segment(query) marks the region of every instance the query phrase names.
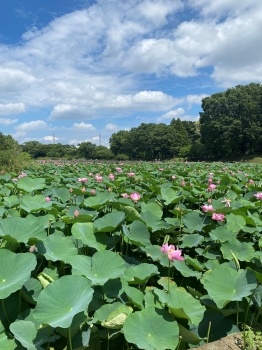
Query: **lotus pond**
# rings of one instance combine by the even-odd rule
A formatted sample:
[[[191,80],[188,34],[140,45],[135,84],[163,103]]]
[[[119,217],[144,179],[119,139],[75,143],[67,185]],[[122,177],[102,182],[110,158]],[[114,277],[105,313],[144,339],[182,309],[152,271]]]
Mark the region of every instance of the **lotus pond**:
[[[19,349],[91,349],[137,349],[156,350],[193,348],[241,330],[245,324],[255,326],[262,323],[262,219],[261,166],[243,163],[129,163],[119,164],[41,164],[24,170],[23,174],[7,173],[0,176],[0,348],[8,350]]]

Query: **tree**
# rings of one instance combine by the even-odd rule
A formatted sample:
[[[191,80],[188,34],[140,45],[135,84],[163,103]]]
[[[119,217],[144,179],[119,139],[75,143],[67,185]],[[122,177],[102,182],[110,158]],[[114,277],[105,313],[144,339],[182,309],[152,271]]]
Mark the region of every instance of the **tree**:
[[[96,158],[96,145],[91,143],[92,142],[83,142],[78,145],[79,146],[78,151],[80,156],[84,157],[86,159],[92,159]]]
[[[217,157],[230,154],[235,155],[260,152],[262,151],[262,84],[251,83],[245,86],[239,85],[234,88],[228,89],[224,92],[217,93],[203,99],[202,104],[203,112],[200,113],[200,129],[202,137],[202,143],[208,147],[210,157]]]

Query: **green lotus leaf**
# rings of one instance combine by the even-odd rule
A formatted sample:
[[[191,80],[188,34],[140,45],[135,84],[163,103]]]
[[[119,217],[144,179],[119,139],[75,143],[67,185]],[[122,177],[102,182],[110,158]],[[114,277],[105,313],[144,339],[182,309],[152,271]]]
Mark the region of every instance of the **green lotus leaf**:
[[[162,220],[161,219],[163,215],[163,211],[160,205],[156,203],[152,202],[153,203],[146,203],[142,202],[141,205],[141,211],[144,212],[150,212],[160,220]]]
[[[33,214],[28,214],[26,218],[29,220],[30,218],[30,222],[34,223],[34,225],[40,226],[45,228],[45,229],[49,227],[50,226],[50,222],[52,222],[52,225],[57,224],[56,221],[55,216],[51,214],[41,215],[35,213]]]
[[[4,350],[12,350],[17,349],[17,344],[16,344],[14,339],[9,339],[6,335],[5,333],[1,333],[0,336],[0,348]]]
[[[206,272],[205,277],[203,281],[204,286],[208,293],[220,309],[224,307],[229,301],[240,301],[244,298],[252,294],[252,290],[257,287],[256,280],[256,274],[249,270],[235,270],[222,264],[214,269],[210,272]]]
[[[151,231],[154,232],[162,229],[166,229],[170,227],[169,224],[162,220],[161,220],[156,216],[152,213],[147,211],[146,212],[142,212],[140,215],[142,220],[145,222],[147,227],[153,230]]]
[[[72,272],[74,274],[83,275],[92,281],[92,285],[101,285],[105,284],[108,280],[117,278],[122,276],[126,268],[124,260],[116,253],[106,250],[104,251],[96,252],[91,258],[84,256],[76,256],[71,258]]]
[[[32,270],[34,270],[36,266],[36,260],[35,256],[31,253],[20,253],[16,254],[8,250],[4,249],[0,249],[0,299],[4,299],[8,297],[12,293],[20,289],[23,285],[29,278]]]
[[[197,231],[201,232],[202,228],[209,224],[210,222],[210,218],[205,215],[201,214],[198,212],[191,212],[189,213],[184,215],[183,218],[183,222],[186,226],[188,228],[188,232],[191,233]]]
[[[121,306],[111,313],[109,315],[101,324],[103,327],[110,329],[121,329],[128,315],[132,313],[133,309],[132,308],[128,306],[123,305]]]
[[[16,321],[10,325],[10,329],[12,333],[13,333],[15,337],[23,346],[25,348],[28,350],[43,350],[44,348],[40,346],[47,342],[53,341],[57,338],[59,338],[59,336],[57,336],[49,337],[47,332],[43,329],[37,330],[34,323],[30,321],[20,320]]]
[[[136,306],[140,309],[144,308],[143,307],[144,294],[138,289],[133,287],[127,286],[126,286],[124,290],[128,298],[129,302]]]
[[[65,237],[62,233],[60,234],[56,233],[49,236],[43,241],[45,242],[37,242],[36,247],[37,245],[38,252],[43,255],[44,255],[47,260],[56,261],[62,261],[69,264],[73,255],[77,255],[78,253],[77,249],[72,241],[69,237]]]
[[[212,240],[217,241],[223,242],[227,241],[236,236],[235,233],[232,232],[228,230],[226,226],[217,226],[217,227],[209,232],[209,234]]]
[[[226,242],[222,245],[220,249],[221,249],[224,259],[230,260],[234,259],[233,258],[231,251],[235,255],[238,260],[242,261],[246,261],[248,262],[253,258],[255,251],[251,244],[250,243],[242,242],[235,238],[233,238]]]
[[[189,234],[184,234],[182,239],[182,244],[180,244],[181,249],[182,248],[189,247],[194,247],[199,245],[204,239],[204,237],[198,234],[193,234],[187,235]]]
[[[18,180],[17,185],[18,188],[23,190],[29,193],[33,192],[31,191],[42,190],[45,186],[45,179],[43,178],[32,178],[28,176],[25,176]]]
[[[226,224],[227,229],[233,232],[237,233],[245,227],[246,223],[246,222],[245,218],[241,215],[236,215],[232,213],[228,215],[227,214],[226,221],[227,221]]]
[[[115,302],[111,304],[105,304],[95,311],[93,319],[93,323],[100,323],[106,320],[110,314],[116,310],[123,305],[121,302]]]
[[[144,297],[144,300],[145,308],[152,307],[154,307],[158,309],[164,309],[163,304],[160,302],[158,297],[154,292],[156,288],[152,289],[146,289]]]
[[[196,277],[198,280],[201,276],[201,273],[192,269],[191,267],[187,265],[185,261],[180,261],[174,260],[172,263],[172,265],[183,275],[181,276],[188,277]]]
[[[176,203],[180,201],[181,197],[181,196],[177,194],[177,191],[173,190],[175,189],[169,188],[161,187],[161,194],[162,198],[165,202],[165,205],[168,205],[172,203]]]
[[[25,300],[30,303],[36,305],[37,300],[39,295],[42,290],[42,285],[38,280],[33,278],[29,278],[27,282],[23,285],[22,291],[22,295]]]
[[[140,221],[136,220],[132,222],[133,223],[129,226],[130,234],[127,228],[127,230],[123,230],[124,234],[128,237],[131,243],[136,245],[138,246],[147,247],[151,245],[150,238],[150,233],[147,228],[145,224]]]
[[[45,197],[42,195],[37,195],[33,196],[29,195],[26,195],[22,197],[22,199],[20,207],[22,209],[29,213],[32,212],[38,212],[41,210],[51,210],[52,206],[52,202],[51,201],[47,202],[45,201]]]
[[[122,278],[116,278],[118,279],[109,280],[103,285],[102,289],[107,298],[114,299],[118,298],[124,291],[125,287],[129,286],[128,285],[127,281]]]
[[[152,350],[156,350],[175,349],[178,343],[179,339],[179,330],[177,322],[173,319],[170,316],[167,312],[162,315],[157,313],[154,307],[149,307],[143,310],[135,312],[129,315],[126,319],[122,330],[127,341],[136,345],[139,349]]]
[[[201,340],[197,335],[190,331],[186,328],[179,324],[178,323],[179,329],[179,334],[182,338],[183,341],[190,344],[197,345],[198,345]]]
[[[105,215],[101,218],[98,219],[94,221],[94,227],[95,231],[100,232],[111,232],[115,230],[122,222],[124,220],[125,214],[125,213],[120,211],[118,212],[113,212]]]
[[[70,193],[68,189],[64,187],[59,188],[53,187],[52,190],[52,197],[56,198],[64,203],[70,200]]]
[[[123,277],[125,279],[130,283],[128,284],[143,284],[147,282],[151,276],[155,275],[160,274],[156,266],[152,264],[142,263],[141,264],[127,268]]]
[[[93,223],[75,223],[72,228],[72,234],[76,239],[80,239],[83,243],[90,247],[94,248],[98,251],[101,251],[106,249],[107,243],[107,236],[104,232],[94,234],[94,230]]]
[[[87,309],[92,299],[94,290],[91,287],[91,283],[85,277],[70,275],[61,277],[60,279],[49,284],[40,294],[34,313],[35,320],[38,326],[41,324],[48,324],[53,327],[69,328],[71,324],[74,316],[79,313]]]
[[[140,215],[136,209],[134,207],[130,206],[125,206],[121,205],[120,207],[122,212],[123,211],[125,213],[126,217],[126,221],[129,221],[140,220]]]
[[[168,308],[177,318],[188,319],[192,324],[198,325],[202,319],[205,311],[205,307],[201,305],[201,303],[189,294],[185,289],[181,288],[172,288],[172,290],[168,293],[159,289],[155,290],[156,296],[157,294],[161,302],[165,304]]]
[[[90,208],[98,209],[108,203],[110,198],[109,195],[109,193],[104,192],[104,193],[91,197],[88,198],[84,200],[84,203],[85,207]]]
[[[47,234],[43,227],[29,218],[13,217],[15,218],[6,218],[0,221],[0,236],[9,242],[12,243],[22,242],[26,244],[30,241],[30,243],[36,243],[32,241],[40,240],[44,240],[47,236]]]

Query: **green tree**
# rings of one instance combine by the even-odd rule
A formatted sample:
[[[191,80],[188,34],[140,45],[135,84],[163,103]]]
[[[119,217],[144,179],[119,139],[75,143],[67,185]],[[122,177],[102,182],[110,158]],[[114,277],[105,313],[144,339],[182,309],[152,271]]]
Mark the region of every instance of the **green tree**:
[[[97,146],[96,145],[91,143],[92,142],[83,142],[78,145],[79,146],[78,151],[80,156],[86,159],[92,159],[96,158],[96,150]]]
[[[228,89],[224,92],[217,93],[203,99],[202,104],[203,112],[200,113],[200,128],[202,139],[202,143],[208,147],[209,151],[209,157],[217,157],[230,154],[234,155],[261,152],[262,150],[262,84],[251,83],[245,86],[239,85],[234,88]]]

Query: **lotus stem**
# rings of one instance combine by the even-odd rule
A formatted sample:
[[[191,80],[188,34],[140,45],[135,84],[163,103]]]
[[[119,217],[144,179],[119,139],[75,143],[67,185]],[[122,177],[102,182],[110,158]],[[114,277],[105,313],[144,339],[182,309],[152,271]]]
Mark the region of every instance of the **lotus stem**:
[[[238,301],[236,301],[237,305],[237,315],[236,322],[237,320],[237,325],[238,327],[239,319],[239,305]]]
[[[211,327],[211,320],[209,323],[207,337],[207,345],[209,342],[210,333]]]
[[[69,350],[73,350],[71,336],[71,327],[69,327],[68,330],[68,334],[69,346]]]
[[[170,291],[170,259],[169,261],[168,274],[168,294]]]
[[[255,318],[255,324],[257,324],[257,321],[262,309],[262,303],[257,314]]]
[[[2,299],[2,308],[6,319],[10,326],[10,322],[11,323],[9,319],[5,308],[4,299]]]

